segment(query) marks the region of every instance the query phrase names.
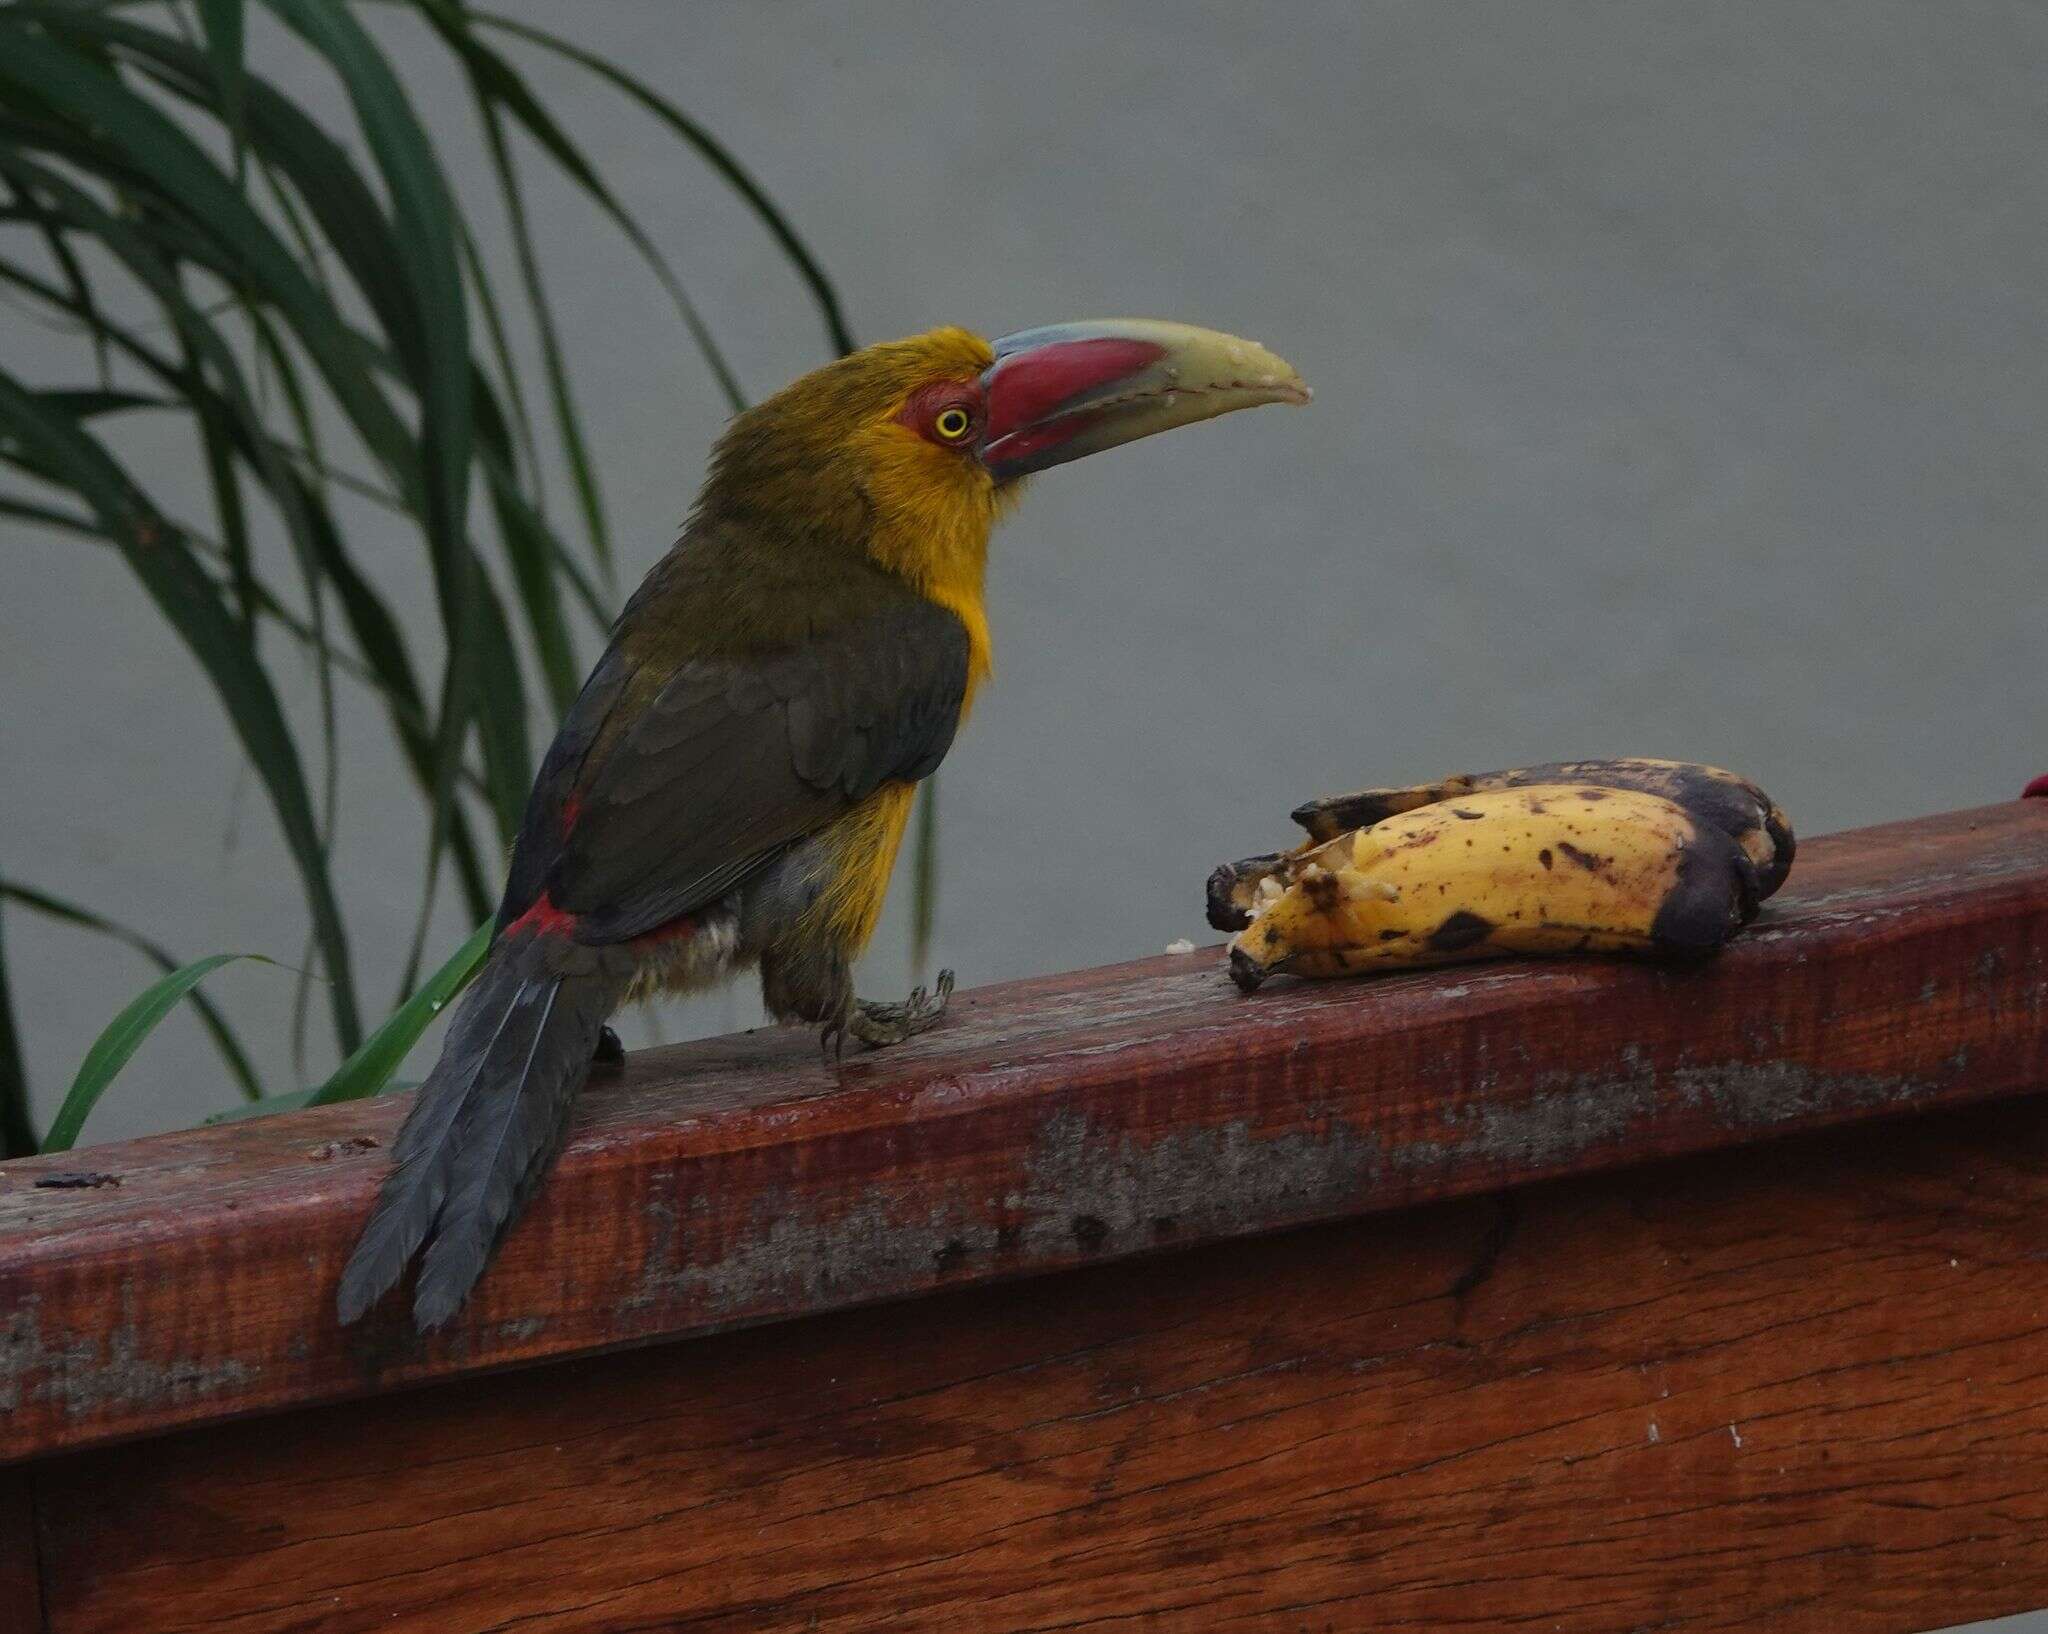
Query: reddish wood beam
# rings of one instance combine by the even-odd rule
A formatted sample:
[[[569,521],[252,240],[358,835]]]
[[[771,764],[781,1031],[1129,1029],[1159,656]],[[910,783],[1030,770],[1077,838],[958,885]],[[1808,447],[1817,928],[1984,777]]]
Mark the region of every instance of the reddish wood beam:
[[[964,993],[948,1026],[902,1049],[827,1065],[808,1035],[766,1032],[638,1055],[611,1090],[587,1095],[563,1160],[455,1330],[427,1342],[412,1336],[398,1300],[350,1333],[330,1318],[331,1285],[372,1197],[402,1105],[350,1106],[0,1166],[0,1459],[395,1386],[1329,1219],[1827,1124],[2005,1094],[2048,1082],[2048,804],[2029,801],[1816,840],[1763,920],[1716,962],[1678,971],[1615,963],[1502,966],[1236,995],[1213,951]],[[121,1182],[93,1190],[38,1190],[37,1179],[90,1164]]]
[[[33,1471],[23,1467],[0,1471],[0,1628],[11,1634],[45,1634],[32,1493]]]
[[[1114,1266],[539,1369],[55,1460],[38,1468],[52,1634],[184,1629],[382,1634],[688,1632],[692,1634],[1126,1634],[1143,1627],[1220,1634],[1440,1634],[1447,1629],[1901,1634],[2048,1604],[2048,1332],[2041,1221],[2048,1216],[2048,1123],[2031,1103],[1831,1134]]]

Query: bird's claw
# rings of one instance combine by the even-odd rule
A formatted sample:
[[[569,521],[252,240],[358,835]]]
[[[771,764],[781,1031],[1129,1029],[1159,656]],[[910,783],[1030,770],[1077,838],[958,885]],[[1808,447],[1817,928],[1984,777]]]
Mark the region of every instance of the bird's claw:
[[[858,1000],[842,1027],[870,1047],[877,1048],[899,1043],[933,1028],[944,1015],[956,981],[951,969],[941,971],[932,993],[920,985],[904,1002],[886,1003]]]

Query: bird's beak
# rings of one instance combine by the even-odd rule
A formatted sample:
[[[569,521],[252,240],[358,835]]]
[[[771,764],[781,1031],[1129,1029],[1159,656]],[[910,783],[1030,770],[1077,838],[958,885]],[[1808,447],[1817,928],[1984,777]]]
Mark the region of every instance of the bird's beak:
[[[1128,319],[1063,323],[1015,333],[993,342],[996,361],[981,376],[986,404],[981,459],[999,483],[1166,430],[1262,403],[1308,403],[1312,394],[1293,367],[1259,344],[1219,332],[1166,321]]]

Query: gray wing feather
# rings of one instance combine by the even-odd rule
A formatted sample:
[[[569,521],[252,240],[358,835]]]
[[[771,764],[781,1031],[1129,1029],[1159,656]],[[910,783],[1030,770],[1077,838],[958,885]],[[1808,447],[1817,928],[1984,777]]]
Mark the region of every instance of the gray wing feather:
[[[579,916],[578,940],[603,943],[629,939],[718,901],[795,841],[832,822],[887,781],[929,776],[951,744],[967,686],[967,633],[956,616],[918,597],[906,600],[790,650],[753,659],[695,661],[676,674],[617,742],[582,789],[580,818],[546,877],[554,904]]]

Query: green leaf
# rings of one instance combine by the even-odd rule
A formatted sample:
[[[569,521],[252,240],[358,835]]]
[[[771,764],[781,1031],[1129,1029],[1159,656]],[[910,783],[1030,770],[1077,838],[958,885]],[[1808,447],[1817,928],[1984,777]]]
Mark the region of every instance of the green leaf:
[[[489,680],[479,674],[482,643],[490,639],[481,603],[488,585],[465,542],[472,441],[470,358],[455,209],[433,151],[386,59],[349,10],[328,0],[267,0],[271,7],[339,73],[391,199],[398,254],[421,316],[422,359],[416,382],[422,409],[425,522],[434,550],[447,642],[434,761],[435,772],[424,898],[431,905],[450,826],[463,741],[479,701],[485,706],[487,739],[494,700]]]
[[[319,489],[293,474],[298,493],[294,509],[305,517],[310,543],[323,573],[336,589],[363,660],[352,672],[381,694],[410,766],[424,791],[433,788],[434,735],[396,622],[381,597],[357,570]],[[212,390],[145,344],[134,331],[109,321],[104,329],[108,342],[163,384],[204,400]],[[478,851],[460,806],[451,813],[449,839],[466,905],[473,917],[488,913],[493,893],[485,884]],[[0,513],[83,532],[117,545],[120,541],[97,521],[70,516],[28,500],[0,497]],[[0,258],[0,279],[69,314],[78,314],[76,300],[60,288]],[[317,643],[314,635],[262,591],[259,608],[310,646]],[[375,491],[319,464],[299,448],[280,448],[291,459],[310,463],[321,477],[375,498]],[[78,400],[91,407],[116,394],[45,393],[37,395],[51,402]],[[564,565],[564,570],[586,598],[590,588]],[[244,432],[241,422],[228,416],[229,429],[239,438]],[[275,343],[266,326],[257,330],[266,347]],[[600,612],[592,612],[602,626],[606,621]]]
[[[38,219],[38,226],[47,247],[62,272],[82,311],[87,332],[92,337],[96,366],[103,387],[110,380],[110,366],[106,342],[97,325],[98,311],[94,290],[81,262],[70,245],[66,236],[44,219]]]
[[[626,211],[595,170],[506,60],[484,46],[468,26],[469,15],[450,0],[420,0],[445,41],[461,55],[477,95],[487,136],[502,171],[509,174],[510,161],[497,130],[496,109],[501,106],[511,113],[551,159],[605,212],[661,282],[735,413],[745,408],[746,399],[722,351],[674,271],[636,219]],[[523,224],[524,208],[512,208],[516,242]],[[536,307],[537,320],[545,318],[545,304]]]
[[[212,396],[197,389],[202,370],[188,340],[186,348],[187,366],[194,378],[191,390],[205,463],[243,625],[253,644],[257,613],[253,548],[238,474],[233,457],[233,442],[222,408]]]
[[[4,937],[0,937],[0,1159],[29,1155],[37,1150],[38,1143],[33,1122],[31,1096],[7,976]]]
[[[105,1090],[163,1018],[208,974],[228,963],[251,957],[263,961],[261,955],[215,954],[180,967],[147,988],[117,1015],[90,1048],[40,1147],[44,1154],[72,1150],[85,1122]]]
[[[36,393],[37,397],[74,419],[84,421],[110,414],[143,408],[166,409],[181,406],[172,399],[129,391],[51,389]]]
[[[172,380],[198,409],[242,610],[241,634],[249,667],[254,667],[254,596],[247,537],[242,528],[238,487],[223,439],[239,425],[241,446],[281,508],[308,581],[329,753],[329,798],[331,810],[333,783],[331,675],[322,628],[318,583],[305,518],[263,427],[261,415],[241,380],[234,350],[187,298],[178,279],[140,227],[110,213],[65,177],[0,147],[0,167],[23,189],[47,199],[62,220],[86,228],[156,295],[176,324],[188,358]],[[345,1050],[361,1038],[339,916],[326,881],[326,837],[314,821],[289,735],[278,721],[283,746],[292,752],[294,789],[280,785],[277,765],[249,735],[244,716],[235,716],[245,744],[271,792],[296,859],[309,886],[309,904],[331,978],[336,1032]],[[224,387],[217,398],[206,393],[202,358]],[[110,525],[109,536],[126,544],[125,529]],[[247,211],[231,194],[228,209]]]
[[[648,111],[710,164],[768,229],[805,284],[824,321],[831,343],[843,355],[855,349],[855,343],[844,319],[836,289],[785,215],[725,146],[682,109],[621,68],[549,31],[500,14],[470,8],[467,14],[477,22],[509,32],[597,74]]]
[[[596,471],[588,451],[533,239],[514,162],[494,100],[472,74],[490,155],[513,238],[515,256],[540,345],[544,371],[559,437],[569,466],[592,552],[608,582],[613,572],[613,552]]]
[[[521,493],[512,468],[513,449],[496,402],[480,372],[476,378],[476,413],[481,449],[480,460],[504,552],[511,565],[520,600],[558,715],[566,713],[581,687],[582,673],[563,616],[558,579],[560,548],[546,522]],[[526,789],[519,790],[522,810]]]
[[[242,185],[245,173],[247,140],[244,115],[244,0],[198,0],[209,54],[213,57],[223,118],[232,136],[236,184]]]
[[[0,901],[11,901],[51,919],[110,938],[136,950],[165,973],[175,972],[183,963],[158,943],[131,928],[77,904],[0,877]],[[239,1039],[221,1012],[203,993],[194,991],[191,1000],[224,1063],[248,1101],[261,1097],[261,1085]]]
[[[492,806],[502,843],[509,846],[517,832],[534,777],[525,682],[503,606],[496,590],[472,558],[478,583],[475,596],[478,630],[477,668],[481,694],[476,715],[485,763],[486,794]]]
[[[244,1121],[277,1113],[301,1109],[311,1104],[316,1091],[310,1089],[271,1096],[267,1096],[207,1115],[201,1122],[207,1126]]]
[[[391,199],[396,248],[420,313],[424,368],[419,387],[422,401],[429,529],[450,542],[462,538],[467,508],[471,434],[468,329],[459,256],[456,210],[431,146],[388,62],[348,8],[325,0],[267,0],[273,10],[328,60],[341,78]]]
[[[301,1110],[315,1104],[316,1088],[263,1098],[259,1102],[245,1103],[207,1115],[202,1121],[205,1127],[245,1121],[278,1113]],[[419,1089],[420,1080],[394,1078],[386,1082],[375,1093],[383,1095]]]
[[[401,478],[402,489],[420,491],[419,463],[401,418],[379,391],[359,340],[282,243],[199,147],[175,123],[89,59],[25,29],[14,29],[0,55],[0,90],[11,90],[30,105],[47,105],[93,137],[73,143],[67,155],[150,187],[219,246],[222,262],[243,274],[248,288],[266,294],[290,322],[337,399],[377,458]],[[111,30],[114,21],[66,8],[53,9],[70,24]]]
[[[612,603],[586,568],[609,563],[608,524],[534,239],[547,223],[524,191],[522,138],[601,208],[656,273],[731,400],[739,387],[673,270],[521,72],[482,36],[464,0],[402,0],[435,31],[469,78],[506,213],[555,435],[590,546],[572,553],[546,512],[526,393],[493,285],[396,68],[411,82],[413,58],[372,38],[349,0],[264,0],[346,91],[353,119],[333,132],[247,63],[247,0],[195,0],[191,8],[117,0],[0,0],[0,217],[40,234],[51,259],[43,282],[0,246],[0,279],[78,321],[79,349],[136,362],[162,396],[117,392],[103,362],[97,392],[28,391],[0,374],[0,461],[85,502],[77,512],[38,490],[0,494],[0,516],[85,535],[119,549],[164,618],[201,662],[266,789],[301,875],[323,964],[335,971],[335,1028],[351,1058],[364,1051],[328,867],[334,805],[331,666],[374,689],[432,812],[418,934],[399,992],[410,992],[445,860],[480,918],[498,862],[476,825],[485,806],[501,839],[518,823],[533,768],[526,703],[532,657],[559,707],[581,678],[565,598],[607,629]],[[546,31],[501,19],[493,25],[606,78],[710,162],[766,224],[807,283],[839,350],[852,347],[831,286],[772,201],[707,132],[632,76]],[[99,416],[150,407],[188,414],[215,514],[190,528],[167,517],[90,427]],[[369,578],[397,564],[379,517],[360,531],[341,491],[360,492],[419,526],[445,639],[439,676],[416,671],[396,620]],[[319,812],[295,741],[256,642],[283,630],[318,664],[329,774]],[[304,579],[305,609],[282,605],[264,575],[279,521]],[[118,314],[98,303],[105,251],[158,307],[138,309],[124,277]],[[0,1099],[4,1101],[12,1041],[0,968]],[[471,540],[469,518],[477,485],[488,504],[490,540]],[[337,467],[360,445],[370,477]],[[330,647],[322,608],[340,608]],[[173,337],[161,350],[140,338],[159,329]]]
[[[367,1038],[362,1046],[324,1083],[310,1093],[305,1104],[321,1105],[379,1094],[433,1019],[458,994],[484,962],[496,931],[495,921],[486,921],[463,943],[456,953],[424,982],[419,989]]]
[[[247,117],[252,145],[261,153],[301,259],[317,278],[319,257],[307,220],[291,202],[294,191],[355,284],[398,357],[418,357],[423,349],[422,321],[399,259],[397,238],[376,197],[344,148],[291,100],[259,76],[250,75],[247,86]],[[111,19],[101,19],[96,26],[128,53],[142,74],[201,112],[213,112],[206,62],[183,44]],[[332,295],[323,288],[321,297],[333,308]]]
[[[463,535],[469,476],[469,355],[451,206],[425,138],[377,49],[345,11],[306,0],[271,1],[339,69],[393,199],[397,264],[406,269],[414,316],[394,335],[419,344],[409,373],[422,401],[422,444],[417,452],[371,380],[372,355],[197,145],[123,85],[55,47],[0,53],[0,85],[18,65],[44,76],[22,86],[116,143],[124,163],[155,187],[170,214],[151,225],[162,234],[181,218],[193,219],[220,253],[213,263],[230,284],[276,302],[369,447],[398,480],[427,531],[446,636],[446,653],[432,758],[432,815],[425,880],[428,903],[453,826],[455,786],[477,697],[477,648],[490,637],[479,570]],[[358,1043],[347,969],[337,969],[334,1001],[344,1049]],[[175,59],[160,40],[93,17],[104,37]],[[93,215],[76,188],[46,174],[34,180],[47,191],[68,193],[73,215]],[[124,257],[169,306],[179,300],[134,252]],[[83,165],[107,143],[62,149]],[[119,245],[120,229],[94,218],[97,238]],[[330,964],[341,953],[314,906]],[[499,719],[500,765],[517,764],[503,752],[509,737]],[[289,505],[292,491],[272,482],[273,498]],[[0,168],[19,168],[8,157],[0,146]],[[181,247],[200,255],[205,241]],[[505,707],[485,691],[486,706]]]
[[[501,307],[472,234],[465,229],[461,240],[468,287],[476,302],[496,366],[496,380],[508,403],[519,459],[532,486],[535,508],[545,511],[545,481],[537,441],[520,374],[512,350]]]
[[[388,606],[351,560],[341,535],[323,506],[314,510],[314,538],[323,569],[333,585],[357,647],[383,695],[407,762],[422,790],[431,799],[436,780],[434,765],[435,742],[427,723],[425,706],[399,627]],[[489,892],[484,882],[478,849],[461,806],[455,806],[449,815],[449,841],[466,901],[473,915],[488,911]]]
[[[81,533],[97,538],[102,536],[96,524],[89,518],[66,512],[13,495],[0,494],[0,516],[10,516],[19,520],[68,532]]]
[[[178,530],[161,516],[91,434],[0,370],[0,434],[11,434],[15,453],[40,474],[71,489],[92,508],[102,529],[121,551],[157,607],[206,670],[271,798],[280,826],[299,866],[334,995],[335,1023],[344,1048],[353,1048],[360,1037],[344,929],[298,752],[274,690],[245,632],[221,601],[214,583],[196,562]]]

